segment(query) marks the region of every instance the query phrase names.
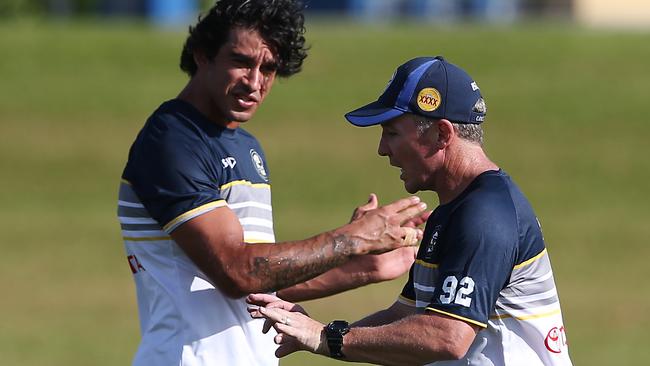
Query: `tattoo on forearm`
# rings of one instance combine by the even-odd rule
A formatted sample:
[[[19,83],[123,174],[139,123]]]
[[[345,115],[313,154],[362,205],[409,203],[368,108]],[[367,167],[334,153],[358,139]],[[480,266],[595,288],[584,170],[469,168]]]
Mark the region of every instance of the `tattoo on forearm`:
[[[261,287],[271,291],[285,288],[312,278],[345,262],[354,249],[357,243],[345,235],[341,234],[333,237],[331,241],[320,247],[312,246],[294,246],[277,255],[253,258],[253,267],[250,274],[261,281]]]

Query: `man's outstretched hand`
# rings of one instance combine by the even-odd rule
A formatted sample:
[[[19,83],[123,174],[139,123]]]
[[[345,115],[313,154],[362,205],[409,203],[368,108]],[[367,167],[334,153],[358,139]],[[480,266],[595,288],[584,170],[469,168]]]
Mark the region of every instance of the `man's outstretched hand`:
[[[252,305],[248,309],[251,317],[265,319],[264,333],[272,327],[279,333],[275,336],[274,340],[279,346],[275,353],[276,357],[280,358],[300,350],[304,350],[325,355],[328,353],[326,338],[324,332],[324,324],[314,320],[309,317],[301,306],[282,300],[273,295],[265,294],[252,294],[247,297],[247,302]]]

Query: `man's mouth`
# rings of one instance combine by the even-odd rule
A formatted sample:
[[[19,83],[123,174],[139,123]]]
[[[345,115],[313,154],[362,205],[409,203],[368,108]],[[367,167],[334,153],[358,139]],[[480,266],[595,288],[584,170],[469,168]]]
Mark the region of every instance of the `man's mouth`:
[[[237,103],[241,108],[245,109],[249,109],[255,106],[259,101],[260,100],[253,95],[235,95]]]
[[[404,168],[403,168],[398,165],[394,163],[391,163],[391,165],[399,169],[400,171],[400,179],[404,179],[405,173],[405,172]]]

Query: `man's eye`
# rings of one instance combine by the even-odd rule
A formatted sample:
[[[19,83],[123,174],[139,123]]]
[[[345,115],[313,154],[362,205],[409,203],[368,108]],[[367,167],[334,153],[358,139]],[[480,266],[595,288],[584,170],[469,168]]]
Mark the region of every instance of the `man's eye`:
[[[266,74],[270,74],[277,71],[278,66],[274,64],[269,64],[271,65],[262,65],[261,70],[262,72]]]
[[[231,56],[232,63],[238,66],[247,67],[253,62],[250,58],[242,56],[242,55],[235,54]]]
[[[234,63],[235,65],[243,67],[247,67],[249,63],[248,64],[247,60],[241,59],[234,59]]]

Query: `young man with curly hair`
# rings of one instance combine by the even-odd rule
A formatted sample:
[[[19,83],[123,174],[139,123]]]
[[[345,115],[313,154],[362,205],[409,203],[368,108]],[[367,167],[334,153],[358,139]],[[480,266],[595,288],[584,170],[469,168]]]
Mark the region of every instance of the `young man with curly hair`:
[[[405,272],[413,261],[413,248],[422,232],[413,228],[426,220],[425,205],[414,196],[378,208],[376,196],[355,211],[351,223],[304,240],[276,243],[273,228],[269,172],[264,153],[257,139],[239,126],[252,118],[269,92],[276,76],[287,77],[299,71],[306,54],[301,3],[289,0],[221,0],[191,30],[183,49],[180,66],[191,78],[176,98],[163,103],[149,118],[132,145],[120,185],[118,212],[128,260],[136,285],[142,337],[133,365],[275,365],[273,335],[262,335],[262,322],[248,317],[244,296],[250,293],[278,291],[279,296],[294,301],[321,297],[374,282],[394,278]]]

